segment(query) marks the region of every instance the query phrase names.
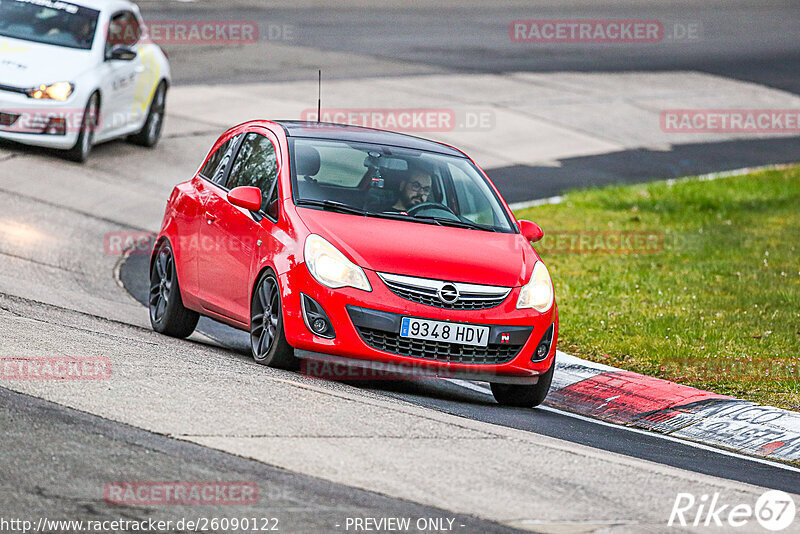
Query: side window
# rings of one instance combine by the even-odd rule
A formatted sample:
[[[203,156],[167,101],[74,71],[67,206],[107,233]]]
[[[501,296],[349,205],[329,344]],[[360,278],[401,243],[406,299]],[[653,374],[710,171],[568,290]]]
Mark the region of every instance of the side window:
[[[120,45],[130,47],[134,46],[141,39],[141,28],[138,20],[132,12],[128,11],[123,11],[113,16],[109,24],[108,34],[106,42],[106,52],[108,52],[115,46]]]
[[[220,146],[214,154],[212,154],[200,172],[203,177],[219,185],[224,176],[227,165],[233,155],[233,151],[237,141],[241,136],[241,134],[233,137]]]
[[[255,133],[248,133],[243,141],[232,167],[227,184],[227,189],[233,189],[242,186],[251,186],[258,187],[262,192],[262,209],[273,218],[277,216],[277,192],[274,199],[269,196],[277,179],[277,157],[275,147],[269,139],[262,135]]]

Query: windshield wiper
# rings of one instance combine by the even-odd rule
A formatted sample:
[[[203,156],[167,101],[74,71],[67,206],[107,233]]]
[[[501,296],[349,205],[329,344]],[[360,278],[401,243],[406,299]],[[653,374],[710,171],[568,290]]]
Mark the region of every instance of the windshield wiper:
[[[401,213],[385,212],[373,212],[354,207],[337,201],[327,200],[301,199],[296,202],[296,205],[301,206],[319,207],[324,209],[324,210],[370,217],[384,218],[388,219],[413,221],[430,224],[496,232],[497,231],[494,227],[481,225],[467,220],[458,220],[441,217],[429,216],[413,216]]]
[[[431,221],[439,225],[481,230],[487,231],[498,232],[495,228],[490,226],[486,226],[463,219],[452,219],[443,217],[427,216],[417,216],[413,218]]]
[[[353,207],[337,201],[327,200],[300,199],[295,203],[299,206],[307,206],[320,207],[328,211],[332,211],[365,216],[369,213],[361,209]]]
[[[397,220],[413,220],[414,217],[399,213],[383,212],[373,212],[354,207],[337,201],[327,200],[301,199],[296,202],[296,205],[301,206],[320,207],[328,211],[334,211],[344,213],[381,218]],[[422,221],[435,224],[435,221]]]

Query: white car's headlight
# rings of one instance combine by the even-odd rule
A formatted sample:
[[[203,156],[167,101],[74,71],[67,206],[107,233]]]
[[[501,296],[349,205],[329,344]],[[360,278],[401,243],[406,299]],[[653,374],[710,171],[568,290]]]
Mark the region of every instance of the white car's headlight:
[[[319,235],[310,234],[305,241],[304,254],[305,263],[313,277],[322,284],[331,288],[351,287],[367,291],[372,291],[371,286],[363,270],[348,259],[334,246]]]
[[[530,281],[522,288],[516,307],[519,309],[526,309],[531,308],[542,313],[547,312],[552,306],[554,302],[554,293],[552,281],[547,268],[543,262],[537,261],[534,267]]]
[[[72,93],[74,89],[74,85],[68,82],[60,82],[52,84],[39,86],[28,91],[28,97],[39,100],[47,99],[63,101],[67,99]]]

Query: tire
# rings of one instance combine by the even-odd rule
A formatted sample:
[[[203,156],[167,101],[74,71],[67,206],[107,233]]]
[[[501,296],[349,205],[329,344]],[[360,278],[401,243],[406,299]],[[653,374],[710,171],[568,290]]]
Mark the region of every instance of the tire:
[[[99,109],[99,94],[95,92],[90,97],[87,103],[83,116],[79,135],[75,145],[69,150],[65,152],[66,158],[77,163],[85,163],[88,159],[93,147],[96,127],[98,123]]]
[[[491,383],[491,389],[496,401],[501,405],[506,406],[530,408],[536,407],[544,402],[550,388],[555,368],[555,358],[552,365],[544,374],[540,375],[539,381],[534,385],[522,385],[495,383]]]
[[[262,365],[289,370],[295,370],[299,368],[299,360],[294,355],[294,350],[286,340],[284,328],[280,290],[277,279],[273,272],[267,271],[261,277],[255,287],[251,304],[251,324],[250,328],[251,352],[256,362]]]
[[[194,332],[200,317],[198,313],[184,307],[176,270],[173,252],[167,242],[163,242],[156,248],[150,274],[149,313],[152,327],[155,331],[165,335],[177,338],[186,338]]]
[[[167,87],[165,82],[161,81],[154,94],[149,107],[148,114],[142,129],[138,132],[128,137],[129,141],[140,146],[151,148],[155,147],[160,139],[163,127],[166,102]]]

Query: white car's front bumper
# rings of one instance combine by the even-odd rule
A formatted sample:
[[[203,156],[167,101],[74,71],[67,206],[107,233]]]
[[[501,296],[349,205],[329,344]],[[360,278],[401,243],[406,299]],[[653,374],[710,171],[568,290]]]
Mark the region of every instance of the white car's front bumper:
[[[70,149],[76,144],[80,131],[81,122],[86,103],[81,101],[77,95],[73,95],[65,101],[39,100],[29,98],[25,95],[8,91],[0,91],[0,138],[24,144],[57,149]],[[51,119],[64,119],[64,128],[54,126]],[[45,133],[48,123],[51,127],[49,133]]]

